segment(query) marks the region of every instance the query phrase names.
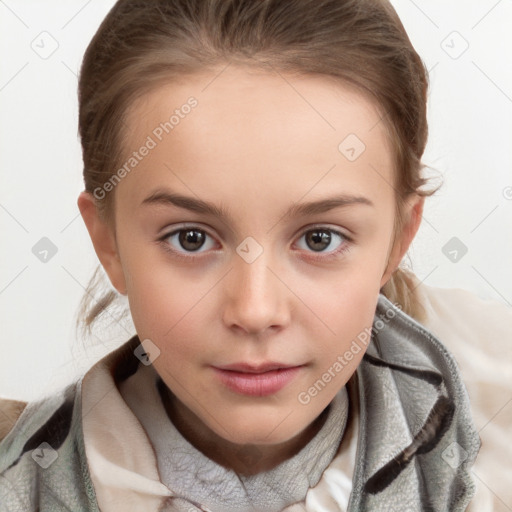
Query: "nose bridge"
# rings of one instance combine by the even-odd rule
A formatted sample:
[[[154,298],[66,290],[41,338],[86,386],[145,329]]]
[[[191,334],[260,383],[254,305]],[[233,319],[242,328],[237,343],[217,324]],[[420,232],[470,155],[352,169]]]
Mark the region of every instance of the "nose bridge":
[[[256,332],[263,330],[267,327],[280,324],[285,320],[283,314],[285,305],[283,292],[285,288],[271,269],[274,265],[273,252],[268,248],[264,247],[249,237],[237,247],[227,293],[228,298],[226,310],[226,321],[232,325],[236,324],[248,331]]]
[[[241,244],[237,249],[237,256],[235,259],[235,281],[236,293],[239,300],[248,301],[254,303],[253,306],[261,306],[257,303],[265,299],[269,299],[272,295],[269,290],[272,286],[272,282],[275,278],[268,267],[272,268],[272,252],[269,248],[265,248],[253,240],[247,240]]]

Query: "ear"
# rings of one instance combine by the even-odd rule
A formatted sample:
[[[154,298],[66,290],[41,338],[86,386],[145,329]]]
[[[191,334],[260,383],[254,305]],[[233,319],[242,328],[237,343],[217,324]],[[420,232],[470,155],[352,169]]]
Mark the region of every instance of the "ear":
[[[117,291],[123,295],[126,295],[126,286],[124,274],[119,255],[114,231],[112,227],[105,222],[100,216],[94,197],[88,191],[82,191],[78,197],[77,204],[88,231],[96,253],[112,284]]]
[[[401,261],[408,249],[418,230],[421,223],[425,198],[414,193],[407,203],[406,210],[404,213],[406,220],[402,229],[395,242],[388,257],[388,262],[386,268],[382,277],[380,287],[384,286],[391,277],[393,273],[398,267]]]

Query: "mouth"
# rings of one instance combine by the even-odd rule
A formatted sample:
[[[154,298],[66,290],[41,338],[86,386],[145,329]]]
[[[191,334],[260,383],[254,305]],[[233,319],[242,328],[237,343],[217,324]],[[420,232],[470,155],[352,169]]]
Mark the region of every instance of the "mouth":
[[[299,365],[289,364],[277,362],[267,362],[254,364],[242,362],[228,365],[219,366],[214,368],[222,370],[233,371],[243,373],[263,373],[275,370],[285,369],[297,367],[304,365]]]
[[[219,367],[212,367],[220,381],[229,389],[239,394],[251,396],[268,396],[276,393],[282,389],[287,385],[304,369],[305,365],[289,365],[281,363],[267,363],[256,365],[245,363],[238,363]]]

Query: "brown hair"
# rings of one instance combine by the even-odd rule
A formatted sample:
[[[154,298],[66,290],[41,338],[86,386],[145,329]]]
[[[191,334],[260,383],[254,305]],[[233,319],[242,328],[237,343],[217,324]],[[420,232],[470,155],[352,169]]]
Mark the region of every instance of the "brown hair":
[[[210,69],[221,64],[236,63],[306,75],[322,75],[353,86],[373,99],[383,112],[381,121],[389,134],[395,157],[395,184],[390,184],[396,191],[395,238],[404,224],[403,212],[406,199],[413,193],[423,196],[432,195],[436,190],[419,190],[428,180],[421,175],[425,166],[421,162],[428,135],[426,112],[428,77],[424,64],[414,49],[396,12],[387,0],[155,0],[119,0],[105,18],[86,50],[79,77],[79,130],[83,152],[85,189],[92,194],[109,180],[122,162],[124,129],[127,112],[134,99],[174,77]],[[98,264],[80,306],[76,323],[90,333],[92,325],[120,295],[111,288],[105,291],[106,274]],[[381,292],[411,316],[422,319],[422,310],[407,270],[403,267],[396,270]],[[114,193],[110,193],[100,200],[95,196],[100,213],[106,221],[113,222]],[[97,301],[93,295],[101,289],[103,296]]]

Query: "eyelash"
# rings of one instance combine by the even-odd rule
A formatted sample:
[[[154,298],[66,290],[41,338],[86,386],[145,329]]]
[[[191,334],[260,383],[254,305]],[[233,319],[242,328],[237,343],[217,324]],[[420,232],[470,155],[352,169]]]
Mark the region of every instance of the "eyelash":
[[[353,243],[353,239],[340,231],[321,225],[317,225],[309,227],[300,234],[299,239],[309,232],[317,230],[320,231],[325,231],[338,236],[344,240],[338,249],[337,249],[328,253],[309,251],[306,252],[311,253],[307,258],[316,261],[329,261],[337,258],[346,252],[349,251]],[[194,225],[193,225],[174,230],[164,235],[157,240],[158,243],[162,245],[164,250],[172,255],[172,256],[182,260],[189,261],[201,256],[194,256],[191,251],[190,255],[185,256],[183,252],[173,249],[167,241],[168,238],[181,232],[189,230],[195,230],[203,232],[209,237],[214,238],[204,229]]]

